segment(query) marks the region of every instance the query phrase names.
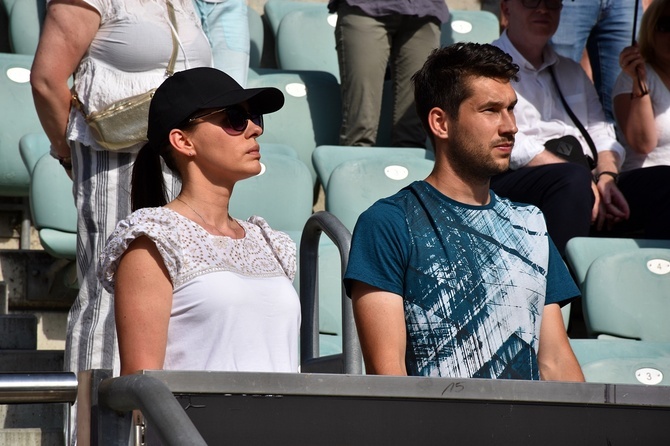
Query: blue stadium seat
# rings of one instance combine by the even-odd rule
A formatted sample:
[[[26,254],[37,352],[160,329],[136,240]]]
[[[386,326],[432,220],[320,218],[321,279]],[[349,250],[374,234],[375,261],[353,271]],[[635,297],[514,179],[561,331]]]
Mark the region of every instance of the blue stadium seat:
[[[3,204],[1,208],[8,210],[22,210],[21,247],[27,249],[30,244],[30,227],[29,210],[25,199],[28,195],[30,180],[28,172],[19,154],[19,140],[24,134],[43,131],[34,106],[29,79],[33,56],[20,54],[0,53],[0,196],[9,197],[20,197],[24,202],[20,205]]]
[[[43,133],[28,134],[21,138],[20,149],[21,155],[31,173],[30,192],[30,205],[34,225],[38,232],[42,247],[54,257],[72,260],[76,258],[77,211],[74,202],[71,179],[67,175],[59,162],[49,155],[49,141]]]
[[[334,215],[352,232],[359,215],[379,199],[391,196],[414,181],[425,179],[430,174],[434,165],[433,161],[416,157],[392,156],[355,159],[343,162],[335,168],[330,176],[326,190],[326,210]]]
[[[262,19],[258,12],[248,5],[248,16],[250,40],[250,53],[249,66],[252,68],[260,68],[264,45],[264,27]]]
[[[590,335],[596,337],[614,337],[649,341],[670,342],[670,330],[666,324],[670,316],[670,240],[654,240],[578,237],[570,240],[566,247],[566,257],[569,265],[574,273],[582,292],[582,303],[587,330]]]
[[[330,176],[334,169],[342,163],[349,160],[365,158],[386,157],[416,157],[430,160],[434,160],[434,153],[430,150],[423,148],[383,147],[367,147],[351,146],[329,145],[322,145],[317,147],[312,155],[312,162],[319,179],[324,188],[327,188]]]
[[[326,10],[327,8],[325,3],[310,2],[286,0],[267,0],[264,6],[264,12],[274,36],[276,37],[281,22],[287,14],[293,11]]]
[[[571,339],[570,342],[573,350],[579,362],[587,382],[595,382],[617,384],[670,385],[670,342],[660,342],[605,339]]]
[[[38,44],[41,26],[44,20],[46,13],[46,1],[26,0],[0,0],[7,14],[8,21],[7,25],[8,31],[9,45],[13,53],[19,54],[34,55]]]
[[[283,18],[276,34],[276,57],[279,68],[286,70],[300,70],[323,71],[329,72],[339,81],[340,77],[339,66],[334,33],[337,15],[329,13],[324,5],[318,9],[297,10],[287,13]]]
[[[259,143],[276,143],[287,144],[296,150],[300,159],[309,167],[314,182],[316,182],[316,175],[311,162],[313,152],[318,145],[337,144],[341,119],[341,101],[339,85],[334,77],[329,73],[314,71],[292,71],[274,70],[272,71],[261,71],[257,74],[249,77],[248,87],[276,87],[284,93],[286,101],[284,107],[277,112],[266,115],[264,133],[259,139]]]
[[[498,18],[491,12],[480,10],[456,10],[450,9],[450,20],[441,25],[441,46],[447,46],[459,42],[490,43],[499,37],[500,33],[500,24]]]
[[[312,212],[312,184],[310,172],[305,164],[297,158],[277,153],[272,153],[272,148],[266,151],[261,148],[261,161],[263,169],[259,175],[237,183],[229,205],[231,215],[237,218],[246,219],[252,215],[258,215],[266,219],[273,229],[289,232],[300,232]]]

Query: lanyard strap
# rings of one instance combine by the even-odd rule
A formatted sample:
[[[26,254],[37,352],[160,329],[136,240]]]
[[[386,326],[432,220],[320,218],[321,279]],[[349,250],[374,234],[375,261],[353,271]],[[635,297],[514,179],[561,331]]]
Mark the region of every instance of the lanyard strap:
[[[553,66],[549,66],[549,71],[554,84],[557,90],[562,103],[566,111],[572,120],[575,125],[579,130],[583,136],[587,143],[593,155],[592,158],[595,166],[597,165],[598,159],[598,154],[593,141],[589,134],[582,124],[570,108],[561,91],[557,81],[553,70]]]

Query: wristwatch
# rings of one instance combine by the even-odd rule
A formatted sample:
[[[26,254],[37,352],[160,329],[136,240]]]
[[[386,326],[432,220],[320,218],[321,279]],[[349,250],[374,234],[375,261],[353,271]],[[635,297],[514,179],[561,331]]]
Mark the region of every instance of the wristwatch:
[[[595,180],[596,184],[599,182],[600,178],[604,175],[610,176],[614,179],[614,183],[617,184],[618,183],[619,175],[618,173],[609,171],[604,171],[597,174],[596,173]]]

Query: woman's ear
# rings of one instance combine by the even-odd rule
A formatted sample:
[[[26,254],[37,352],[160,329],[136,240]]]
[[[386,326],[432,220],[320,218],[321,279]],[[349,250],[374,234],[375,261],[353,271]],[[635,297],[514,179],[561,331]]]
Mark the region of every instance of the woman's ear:
[[[428,123],[432,133],[434,136],[436,141],[439,140],[446,140],[448,137],[449,126],[448,117],[445,111],[437,107],[435,107],[429,111],[428,118]]]
[[[183,130],[179,129],[172,129],[169,135],[169,139],[170,143],[175,150],[179,153],[185,156],[192,156],[195,151],[193,143],[188,133]]]

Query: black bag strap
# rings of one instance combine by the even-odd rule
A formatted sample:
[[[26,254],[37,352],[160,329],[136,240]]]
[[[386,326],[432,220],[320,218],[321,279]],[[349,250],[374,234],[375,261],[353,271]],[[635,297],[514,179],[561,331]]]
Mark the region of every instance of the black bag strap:
[[[566,111],[572,120],[575,125],[579,130],[585,139],[592,153],[592,157],[594,165],[597,165],[598,159],[598,154],[594,143],[592,139],[587,131],[579,120],[569,106],[562,93],[559,86],[557,81],[553,70],[553,66],[550,66],[549,69],[551,77],[555,86],[557,90],[562,103]]]

